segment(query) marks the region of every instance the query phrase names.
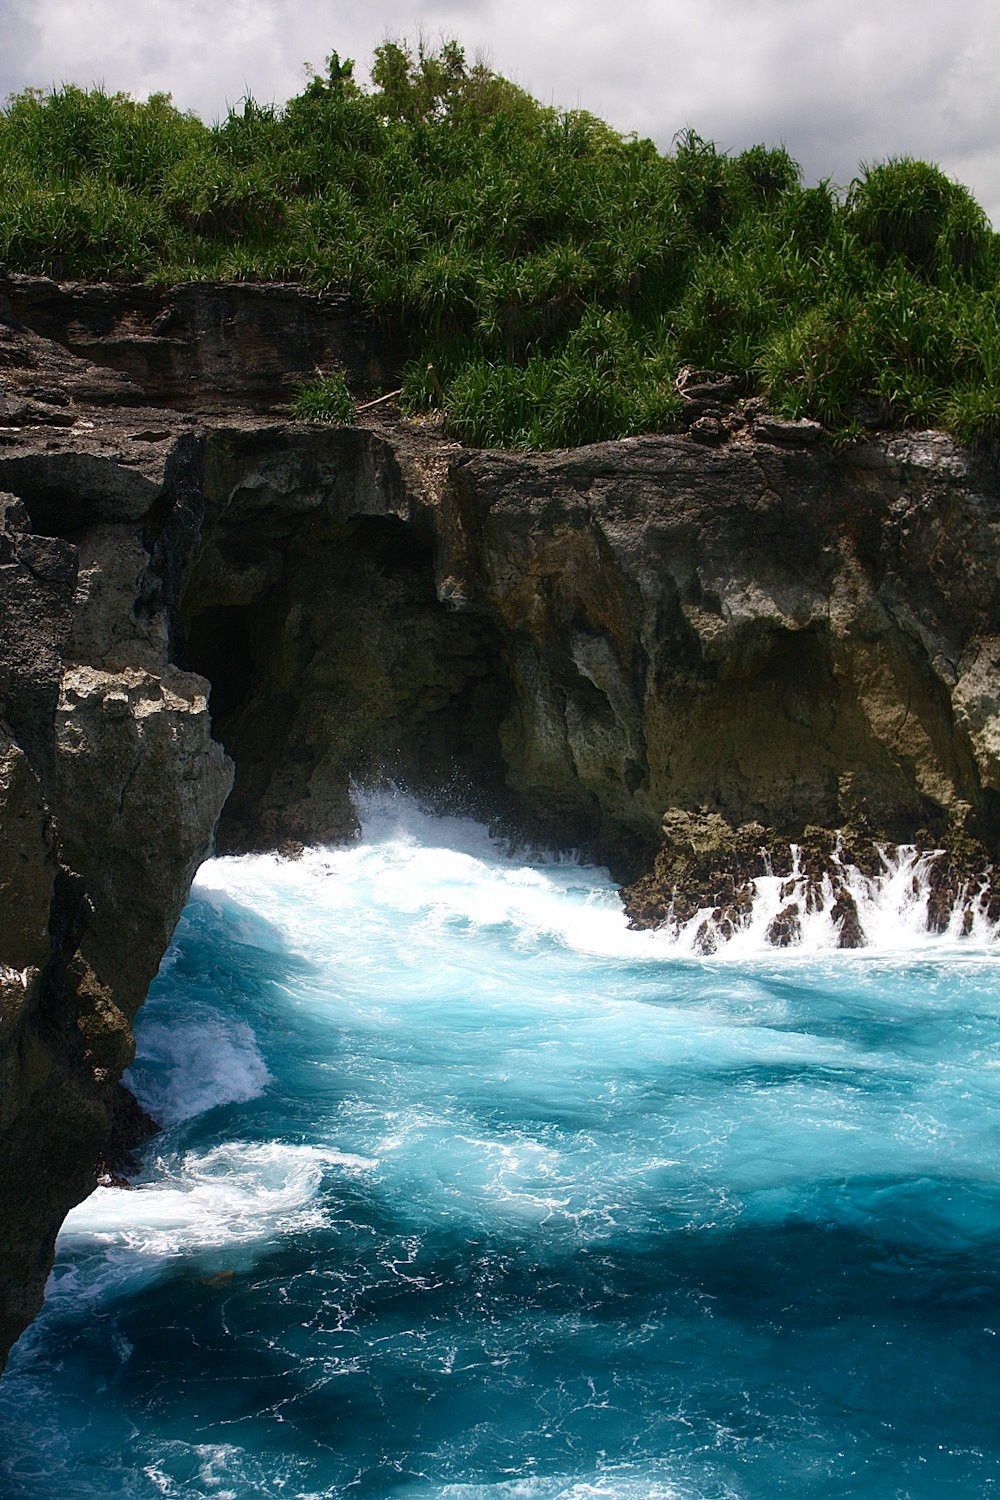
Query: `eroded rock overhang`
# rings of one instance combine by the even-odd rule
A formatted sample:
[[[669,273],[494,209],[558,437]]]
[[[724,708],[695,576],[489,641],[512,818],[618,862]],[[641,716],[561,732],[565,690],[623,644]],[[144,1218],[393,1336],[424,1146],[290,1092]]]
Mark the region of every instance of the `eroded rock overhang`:
[[[808,827],[858,823],[896,840],[962,826],[994,848],[997,835],[997,497],[993,466],[935,434],[907,435],[840,454],[747,443],[709,452],[680,437],[647,438],[537,458],[463,451],[409,427],[333,430],[276,426],[212,429],[203,440],[205,517],[179,593],[183,661],[212,678],[218,731],[237,761],[237,785],[223,837],[234,845],[334,836],[350,829],[349,782],[389,774],[425,793],[451,780],[540,836],[597,849],[624,873],[656,844],[666,810],[706,808],[736,826],[753,820],[791,837]]]

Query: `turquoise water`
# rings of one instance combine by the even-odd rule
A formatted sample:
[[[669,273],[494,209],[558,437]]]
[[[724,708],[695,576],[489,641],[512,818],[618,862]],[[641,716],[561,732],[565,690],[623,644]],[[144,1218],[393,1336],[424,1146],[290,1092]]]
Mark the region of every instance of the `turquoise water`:
[[[210,1497],[220,1500],[598,1500],[748,1500],[776,1496],[932,1500],[1000,1495],[1000,959],[989,947],[919,939],[886,918],[880,947],[861,954],[750,951],[695,960],[662,937],[629,933],[607,878],[586,866],[510,858],[473,824],[429,818],[392,799],[369,807],[363,844],[286,863],[262,857],[204,866],[141,1023],[133,1087],[164,1124],[134,1192],[101,1189],[67,1221],[45,1312],[17,1349],[0,1390],[0,1493],[8,1500]]]

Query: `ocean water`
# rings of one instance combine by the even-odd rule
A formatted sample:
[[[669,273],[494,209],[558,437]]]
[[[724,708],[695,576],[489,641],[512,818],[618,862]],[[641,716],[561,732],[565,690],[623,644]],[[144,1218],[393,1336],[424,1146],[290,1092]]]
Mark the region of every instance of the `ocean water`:
[[[629,933],[611,884],[599,869],[509,853],[473,823],[431,817],[398,797],[369,804],[362,843],[285,862],[262,856],[204,866],[140,1024],[133,1088],[163,1124],[134,1191],[100,1189],[66,1221],[45,1311],[17,1348],[0,1389],[0,1492],[6,1500],[209,1498],[221,1500],[754,1500],[787,1496],[922,1500],[1000,1495],[1000,952],[985,938],[923,937],[912,912],[910,875],[888,890],[867,951],[840,954],[821,923],[792,951],[767,950],[750,936],[707,959],[660,935]]]

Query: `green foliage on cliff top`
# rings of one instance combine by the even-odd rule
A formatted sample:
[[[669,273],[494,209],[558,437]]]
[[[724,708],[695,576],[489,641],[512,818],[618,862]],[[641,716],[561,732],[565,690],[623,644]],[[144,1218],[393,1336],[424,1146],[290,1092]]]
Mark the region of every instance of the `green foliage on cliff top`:
[[[403,380],[410,409],[443,404],[452,432],[472,443],[538,448],[665,429],[677,420],[676,375],[682,365],[737,374],[784,415],[817,417],[840,435],[852,432],[861,402],[876,403],[891,422],[943,425],[970,439],[1000,431],[1000,243],[970,193],[931,165],[903,158],[864,168],[846,191],[801,185],[799,169],[783,149],[761,146],[730,156],[688,131],[663,155],[648,141],[621,136],[586,112],[547,108],[449,43],[436,52],[387,41],[376,53],[369,88],[336,55],[282,111],[248,100],[211,128],[157,95],[145,103],[70,86],[15,96],[0,115],[0,259],[12,269],[58,277],[288,279],[343,290],[405,330],[413,356]],[[320,394],[299,404],[321,414]]]

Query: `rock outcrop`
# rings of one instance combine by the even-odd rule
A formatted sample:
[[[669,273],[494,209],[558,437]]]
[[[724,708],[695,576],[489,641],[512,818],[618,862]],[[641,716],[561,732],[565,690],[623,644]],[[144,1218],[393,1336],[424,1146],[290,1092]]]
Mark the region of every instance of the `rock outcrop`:
[[[38,1309],[58,1227],[67,1210],[93,1188],[119,1103],[117,1080],[133,1055],[131,1023],[163,954],[231,783],[232,769],[210,731],[206,683],[171,661],[172,571],[180,561],[156,515],[173,516],[185,507],[184,437],[107,451],[90,443],[89,403],[118,393],[118,382],[23,330],[6,328],[1,347],[18,355],[5,372],[8,425],[0,434],[6,478],[0,482],[0,1191],[0,1356]],[[46,433],[73,434],[67,447],[49,455]]]
[[[35,379],[53,357],[60,367],[54,382],[42,377],[40,394],[79,392],[79,382],[90,383],[100,400],[111,396],[122,404],[166,405],[179,410],[227,409],[248,401],[258,410],[283,408],[292,385],[330,368],[345,368],[358,389],[380,384],[394,373],[400,358],[400,341],[359,314],[346,297],[337,294],[315,295],[293,285],[264,285],[199,282],[169,287],[54,282],[46,278],[0,274],[0,306],[8,340],[14,328],[36,340]],[[63,349],[76,357],[76,370],[62,355]]]
[[[352,786],[388,777],[430,796],[457,798],[539,839],[596,851],[629,886],[634,920],[660,922],[708,903],[737,923],[762,847],[781,860],[796,840],[820,872],[838,829],[854,829],[861,860],[883,839],[950,842],[958,852],[937,883],[944,904],[970,861],[990,862],[1000,844],[1000,489],[995,454],[965,451],[940,434],[881,435],[840,452],[753,409],[696,412],[686,431],[537,456],[469,451],[378,406],[361,427],[337,429],[275,419],[281,374],[336,360],[357,389],[392,378],[394,354],[343,305],[286,288],[126,289],[60,287],[19,278],[0,283],[0,986],[0,1226],[0,1345],[5,1348],[37,1308],[59,1221],[105,1161],[117,1079],[131,1057],[131,1025],[216,826],[219,847],[245,850],[352,836]],[[799,893],[775,917],[773,942],[795,941]],[[846,900],[837,920],[853,934]]]
[[[681,437],[645,438],[541,458],[466,454],[455,466],[469,512],[481,515],[464,592],[493,606],[525,651],[518,717],[504,728],[510,779],[532,802],[560,803],[612,847],[629,828],[645,841],[669,808],[707,808],[736,825],[755,819],[791,834],[811,823],[835,827],[859,818],[893,838],[970,819],[991,847],[997,838],[997,769],[988,742],[998,705],[989,685],[997,655],[997,472],[989,456],[968,454],[939,434],[899,435],[840,452],[761,441],[751,434],[709,452]]]

